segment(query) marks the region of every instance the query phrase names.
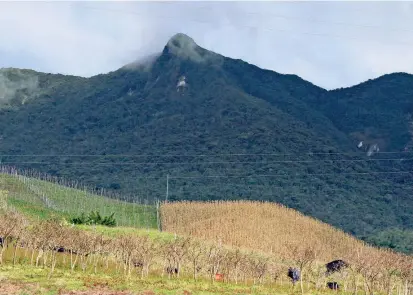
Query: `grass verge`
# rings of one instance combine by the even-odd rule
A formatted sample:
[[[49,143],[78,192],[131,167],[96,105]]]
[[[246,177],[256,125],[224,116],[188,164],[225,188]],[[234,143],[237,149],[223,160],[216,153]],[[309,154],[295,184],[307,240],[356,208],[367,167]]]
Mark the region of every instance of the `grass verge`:
[[[71,273],[68,271],[57,270],[53,277],[47,281],[47,270],[26,266],[0,266],[0,282],[4,289],[13,287],[14,291],[21,295],[48,294],[141,294],[149,295],[160,294],[170,295],[175,294],[195,295],[196,294],[202,295],[223,294],[231,295],[252,294],[262,295],[275,294],[289,294],[290,289],[283,287],[277,287],[275,292],[274,286],[248,286],[205,281],[196,281],[189,279],[170,279],[158,277],[151,277],[143,280],[132,277],[129,281],[122,276],[110,276],[98,274],[97,275],[79,272]]]

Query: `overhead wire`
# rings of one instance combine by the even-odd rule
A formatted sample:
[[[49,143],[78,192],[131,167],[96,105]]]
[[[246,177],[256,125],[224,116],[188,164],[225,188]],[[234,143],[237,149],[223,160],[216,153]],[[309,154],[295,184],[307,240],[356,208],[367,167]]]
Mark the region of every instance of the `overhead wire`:
[[[359,156],[367,154],[363,152],[297,152],[295,153],[229,153],[207,154],[100,154],[102,155],[96,154],[1,154],[0,152],[0,157],[156,157],[198,157],[220,157],[243,156],[295,156],[306,155],[310,156],[317,155],[361,155]],[[382,151],[376,152],[373,154],[408,154],[413,153],[412,149],[407,151]]]
[[[396,158],[384,159],[376,159],[328,159],[306,160],[290,160],[268,161],[220,161],[198,162],[53,162],[31,161],[10,161],[0,162],[0,164],[42,164],[49,165],[53,164],[84,165],[147,165],[199,165],[230,164],[273,164],[304,163],[327,162],[365,162],[388,161],[412,161],[413,158],[405,159]]]
[[[388,174],[409,174],[413,173],[413,170],[409,171],[382,171],[360,172],[345,172],[323,173],[305,173],[283,174],[273,174],[251,175],[215,175],[193,176],[169,176],[169,178],[176,179],[180,179],[203,178],[237,178],[242,177],[240,178],[245,178],[252,177],[250,178],[259,177],[272,177],[289,176],[293,175],[296,176],[300,175],[319,176],[331,176],[339,174],[342,175],[355,175]]]

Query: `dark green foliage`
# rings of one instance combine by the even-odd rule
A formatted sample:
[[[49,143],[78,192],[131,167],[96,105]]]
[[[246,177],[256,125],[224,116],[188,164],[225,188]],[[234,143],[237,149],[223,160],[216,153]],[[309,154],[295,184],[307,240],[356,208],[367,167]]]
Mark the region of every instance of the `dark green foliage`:
[[[87,79],[38,73],[42,91],[31,102],[12,109],[0,110],[1,161],[9,165],[32,169],[88,184],[98,190],[104,189],[141,199],[155,200],[165,196],[166,174],[170,174],[169,189],[169,200],[182,200],[253,199],[279,202],[313,216],[358,236],[367,236],[378,230],[397,228],[413,229],[413,200],[411,196],[411,154],[388,154],[368,156],[356,147],[359,141],[378,143],[382,151],[399,152],[411,143],[413,99],[413,76],[405,74],[395,74],[382,77],[351,88],[327,91],[293,75],[284,75],[260,69],[244,62],[223,57],[200,63],[178,57],[165,49],[148,70],[126,68]],[[176,83],[181,75],[186,75],[188,86],[184,93],[176,91]]]
[[[368,236],[362,239],[367,242],[378,246],[392,249],[396,251],[407,253],[413,253],[413,231],[409,230],[393,229],[388,229],[386,230],[377,232]]]
[[[108,216],[102,217],[98,211],[92,211],[86,216],[83,212],[80,216],[72,218],[70,221],[71,223],[76,224],[98,225],[102,225],[112,227],[116,226],[116,221],[114,217],[114,213]]]
[[[83,214],[83,211],[81,215],[77,217],[73,217],[70,221],[71,223],[76,224],[86,224],[88,219],[84,213]]]

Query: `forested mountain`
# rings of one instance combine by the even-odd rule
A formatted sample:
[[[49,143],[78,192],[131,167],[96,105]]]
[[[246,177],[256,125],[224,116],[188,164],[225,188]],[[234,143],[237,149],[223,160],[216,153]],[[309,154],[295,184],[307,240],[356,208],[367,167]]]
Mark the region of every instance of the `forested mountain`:
[[[165,198],[166,179],[169,174],[169,199],[213,200],[218,199],[252,199],[276,201],[316,217],[361,237],[396,228],[407,230],[413,229],[413,208],[411,163],[413,96],[413,75],[391,74],[350,88],[327,91],[293,75],[285,75],[259,68],[246,62],[225,57],[200,47],[188,36],[177,34],[170,39],[162,52],[143,62],[135,62],[110,73],[87,78],[39,73],[29,70],[1,69],[0,84],[4,91],[0,93],[0,151],[3,164],[32,169],[88,184],[98,189],[103,188],[151,200]]]

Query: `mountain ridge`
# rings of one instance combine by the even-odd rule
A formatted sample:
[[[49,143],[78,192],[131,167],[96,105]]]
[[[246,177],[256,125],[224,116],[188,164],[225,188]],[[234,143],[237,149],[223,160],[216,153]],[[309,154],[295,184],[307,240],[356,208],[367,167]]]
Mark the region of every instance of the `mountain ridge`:
[[[80,181],[98,189],[105,189],[154,201],[165,197],[165,178],[170,175],[169,200],[201,200],[238,199],[275,201],[301,211],[361,237],[366,237],[378,231],[394,228],[413,230],[412,200],[409,192],[411,159],[407,157],[408,153],[399,154],[411,140],[409,112],[413,107],[410,99],[413,89],[409,75],[406,80],[393,75],[363,86],[330,92],[295,75],[281,74],[238,60],[212,54],[179,34],[171,38],[160,54],[154,54],[153,63],[143,67],[125,66],[109,73],[86,78],[39,73],[39,90],[34,98],[23,104],[16,95],[9,108],[0,108],[0,161],[4,164],[33,169],[56,176]],[[367,157],[367,149],[376,144],[383,152],[390,151],[395,153],[384,162],[376,152]],[[360,136],[365,137],[365,146],[358,148]],[[191,54],[179,52],[182,48],[189,50]],[[395,79],[394,83],[387,83],[389,78]],[[190,156],[203,154],[204,158]],[[372,99],[378,102],[371,107]],[[386,113],[383,118],[377,113]]]
[[[99,73],[95,75],[88,77],[59,73],[44,72],[27,68],[1,67],[0,71],[9,70],[31,71],[37,74],[56,75],[61,75],[71,77],[75,77],[80,78],[89,79],[93,78],[97,76],[106,75],[128,67],[128,65],[134,64],[142,59],[144,60],[153,58],[158,57],[163,53],[168,50],[168,45],[180,38],[185,40],[185,42],[189,42],[196,46],[196,48],[203,51],[207,51],[221,57],[225,56],[223,56],[200,46],[194,41],[194,39],[183,33],[177,33],[172,36],[169,39],[162,50],[157,53],[152,53],[145,56],[125,65],[111,71],[103,73]],[[289,76],[298,78],[302,80],[328,92],[332,92],[336,91],[355,87],[373,81],[387,77],[395,75],[408,76],[413,77],[413,73],[401,72],[396,72],[388,73],[373,77],[350,86],[334,88],[335,89],[327,89],[312,82],[308,80],[306,80],[295,74],[283,73],[278,72],[270,69],[262,68],[252,63],[239,59],[229,57],[224,57],[234,61],[239,61],[246,64],[257,68],[262,71],[274,73],[285,76]],[[130,66],[130,69],[136,69],[134,66]]]

